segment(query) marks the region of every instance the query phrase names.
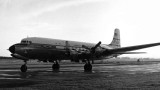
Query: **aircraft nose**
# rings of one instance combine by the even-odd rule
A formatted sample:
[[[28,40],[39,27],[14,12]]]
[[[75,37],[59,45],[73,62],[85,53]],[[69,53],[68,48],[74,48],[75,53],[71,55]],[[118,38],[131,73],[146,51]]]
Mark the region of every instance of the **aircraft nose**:
[[[9,47],[9,51],[12,53],[15,53],[15,46],[13,45]]]

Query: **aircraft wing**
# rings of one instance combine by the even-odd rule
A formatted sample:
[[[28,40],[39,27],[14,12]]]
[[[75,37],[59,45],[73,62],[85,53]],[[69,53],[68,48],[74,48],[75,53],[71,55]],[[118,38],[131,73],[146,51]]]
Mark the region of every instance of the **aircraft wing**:
[[[147,52],[145,52],[114,52],[111,54],[143,54]]]
[[[150,44],[146,44],[133,46],[124,47],[112,49],[108,49],[105,51],[103,52],[106,54],[123,54],[127,53],[129,51],[137,50],[150,47],[156,46],[160,45],[160,43],[152,43]],[[128,54],[129,54],[130,53],[128,53]]]

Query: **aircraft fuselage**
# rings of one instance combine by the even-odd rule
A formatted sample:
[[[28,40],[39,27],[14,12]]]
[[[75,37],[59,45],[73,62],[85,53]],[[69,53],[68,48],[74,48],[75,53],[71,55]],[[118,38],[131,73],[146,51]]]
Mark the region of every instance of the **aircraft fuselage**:
[[[53,71],[54,70],[58,70],[60,67],[59,63],[58,65],[58,60],[70,60],[75,62],[79,62],[79,60],[85,61],[86,63],[84,66],[84,70],[87,71],[91,71],[92,69],[92,65],[90,64],[90,60],[100,60],[105,58],[109,58],[116,57],[122,54],[138,54],[142,52],[129,52],[136,50],[151,47],[160,45],[160,43],[154,43],[139,45],[125,47],[121,47],[120,40],[120,33],[119,29],[115,29],[115,30],[112,42],[108,45],[104,44],[101,44],[101,42],[96,43],[98,44],[81,42],[65,40],[53,39],[43,38],[35,37],[31,37],[22,39],[20,43],[15,44],[10,47],[9,46],[9,50],[12,54],[10,55],[16,58],[24,60],[25,64],[21,66],[21,70],[22,72],[26,72],[27,71],[27,67],[26,65],[28,60],[31,59],[37,59],[40,61],[47,62],[47,61],[55,63],[52,66]]]
[[[97,44],[81,42],[71,41],[63,40],[51,39],[41,38],[37,38],[33,37],[35,38],[26,38],[21,41],[21,43],[16,44],[10,47],[10,51],[12,52],[12,56],[14,57],[18,57],[20,58],[23,59],[32,59],[47,60],[51,60],[49,59],[56,60],[61,60],[66,59],[64,60],[73,59],[86,59],[88,55],[89,58],[90,51],[87,49],[90,49],[96,45]],[[94,53],[94,57],[91,58],[94,59],[101,59],[103,57],[104,59],[104,56],[102,54],[103,51],[107,49],[111,49],[111,47],[102,44],[96,48],[96,52]],[[15,54],[20,55],[18,56]],[[22,57],[24,57],[26,58],[21,58]]]

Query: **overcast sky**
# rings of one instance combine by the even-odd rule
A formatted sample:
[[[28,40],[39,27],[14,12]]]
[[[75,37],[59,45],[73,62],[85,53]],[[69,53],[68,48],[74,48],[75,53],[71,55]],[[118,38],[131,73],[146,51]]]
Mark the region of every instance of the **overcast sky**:
[[[60,39],[79,41],[87,42],[96,43],[101,40],[103,44],[108,44],[112,41],[113,33],[115,28],[119,28],[121,33],[121,46],[129,46],[156,42],[160,42],[160,0],[0,0],[0,44],[0,56],[10,56],[10,52],[7,51],[8,47],[15,43],[19,43],[22,38],[31,37],[42,37]],[[153,47],[146,49],[139,50],[141,51],[147,52],[147,54],[129,55],[125,55],[123,56],[140,57],[151,57],[160,58],[160,46]]]

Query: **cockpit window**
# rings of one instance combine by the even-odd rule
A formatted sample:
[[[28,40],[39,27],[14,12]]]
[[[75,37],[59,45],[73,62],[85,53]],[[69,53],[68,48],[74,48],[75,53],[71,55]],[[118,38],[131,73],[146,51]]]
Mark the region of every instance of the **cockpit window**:
[[[31,41],[23,40],[20,42],[23,44],[31,44],[32,42]]]
[[[25,41],[21,41],[21,43],[25,44],[27,42]]]

